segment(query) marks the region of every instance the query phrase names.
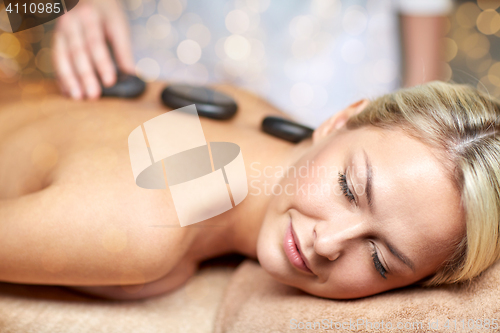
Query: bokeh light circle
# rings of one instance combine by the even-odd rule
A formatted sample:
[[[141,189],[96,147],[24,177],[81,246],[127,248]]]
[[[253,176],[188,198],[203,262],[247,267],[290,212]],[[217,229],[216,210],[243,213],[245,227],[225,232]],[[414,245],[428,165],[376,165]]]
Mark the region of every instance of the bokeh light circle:
[[[190,65],[198,62],[201,57],[202,51],[200,45],[195,41],[188,39],[183,41],[178,45],[177,50],[177,55],[180,61],[186,64]]]
[[[243,59],[247,57],[251,50],[251,46],[247,38],[240,35],[234,35],[234,34],[226,38],[224,42],[224,50],[227,56],[232,59],[237,60]]]
[[[160,72],[160,67],[156,61],[154,59],[150,58],[142,58],[137,62],[136,69],[136,74],[140,77],[145,81],[148,82],[152,82],[159,78]]]

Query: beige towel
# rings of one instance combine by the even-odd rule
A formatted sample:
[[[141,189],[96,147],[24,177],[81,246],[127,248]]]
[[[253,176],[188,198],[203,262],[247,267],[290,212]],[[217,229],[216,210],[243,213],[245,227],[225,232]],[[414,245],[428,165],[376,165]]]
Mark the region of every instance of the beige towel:
[[[238,268],[232,277],[217,315],[215,333],[260,332],[342,332],[347,331],[406,332],[433,332],[440,331],[451,332],[500,331],[500,263],[496,264],[468,286],[448,286],[431,288],[411,287],[385,293],[363,299],[344,301],[323,299],[308,295],[294,288],[278,283],[254,261],[246,260]],[[490,328],[492,319],[496,319],[497,330],[483,330],[485,320],[490,320]],[[316,329],[307,329],[308,321],[311,328],[316,321]],[[461,329],[464,324],[466,329]]]
[[[78,333],[82,332],[133,333],[192,333],[208,333],[213,331],[214,319],[225,288],[234,268],[228,267],[208,267],[201,270],[182,287],[171,293],[140,301],[107,301],[83,296],[64,288],[44,286],[35,286],[0,283],[0,333]]]

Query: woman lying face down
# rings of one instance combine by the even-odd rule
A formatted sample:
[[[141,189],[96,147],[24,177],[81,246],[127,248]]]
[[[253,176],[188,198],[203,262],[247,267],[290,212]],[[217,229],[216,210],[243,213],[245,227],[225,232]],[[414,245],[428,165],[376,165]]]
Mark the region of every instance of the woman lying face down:
[[[112,107],[98,105],[82,122],[74,122],[63,117],[38,119],[30,124],[31,131],[41,133],[34,140],[25,130],[26,124],[16,129],[0,129],[0,157],[8,155],[10,146],[24,147],[27,152],[41,140],[49,141],[58,154],[58,162],[35,175],[43,180],[43,187],[26,189],[26,179],[14,170],[14,165],[22,165],[22,151],[16,164],[3,163],[0,167],[0,180],[9,184],[0,192],[3,242],[0,279],[9,282],[64,285],[98,296],[123,299],[154,296],[181,286],[195,271],[201,261],[234,251],[257,259],[265,270],[279,281],[320,297],[340,299],[364,297],[415,283],[430,285],[467,281],[478,275],[498,259],[500,250],[498,237],[500,178],[497,162],[500,156],[500,146],[496,132],[500,125],[499,103],[469,87],[436,82],[381,97],[371,102],[364,100],[352,105],[321,125],[311,139],[294,146],[258,132],[258,123],[263,115],[251,113],[256,98],[233,91],[241,107],[237,119],[224,123],[201,119],[207,141],[229,141],[240,145],[245,161],[249,185],[248,197],[235,208],[205,221],[180,228],[168,190],[144,190],[134,185],[125,141],[130,130],[165,110],[137,110],[137,104],[128,110],[125,104],[115,114]],[[106,156],[94,154],[105,145],[114,155],[114,165]],[[96,140],[91,128],[103,130],[107,134]],[[18,242],[8,241],[8,235],[16,235]],[[66,128],[55,136],[54,128]]]

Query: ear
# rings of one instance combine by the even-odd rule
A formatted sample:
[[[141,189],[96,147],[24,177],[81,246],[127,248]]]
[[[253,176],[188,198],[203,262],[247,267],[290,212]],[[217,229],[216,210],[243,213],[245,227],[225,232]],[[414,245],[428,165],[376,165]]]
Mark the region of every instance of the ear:
[[[362,99],[352,104],[345,109],[339,112],[324,122],[314,131],[313,136],[313,143],[320,141],[327,136],[333,131],[342,128],[350,117],[355,115],[361,112],[370,102],[368,99]]]

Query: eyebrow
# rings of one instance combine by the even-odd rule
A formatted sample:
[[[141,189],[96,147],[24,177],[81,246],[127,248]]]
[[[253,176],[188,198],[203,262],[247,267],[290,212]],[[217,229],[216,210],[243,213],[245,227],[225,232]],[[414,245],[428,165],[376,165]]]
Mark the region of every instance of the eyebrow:
[[[368,205],[371,214],[373,214],[374,208],[373,194],[372,190],[373,174],[373,169],[367,154],[365,150],[363,150],[364,155],[365,159],[366,169],[366,175],[365,192]],[[383,240],[390,252],[413,271],[415,272],[415,266],[412,261],[398,250],[391,244],[387,240]]]
[[[374,208],[373,200],[372,195],[372,167],[367,154],[365,150],[363,150],[364,155],[365,159],[366,169],[366,176],[365,191],[366,197],[368,204],[369,209],[371,214],[373,214]]]

